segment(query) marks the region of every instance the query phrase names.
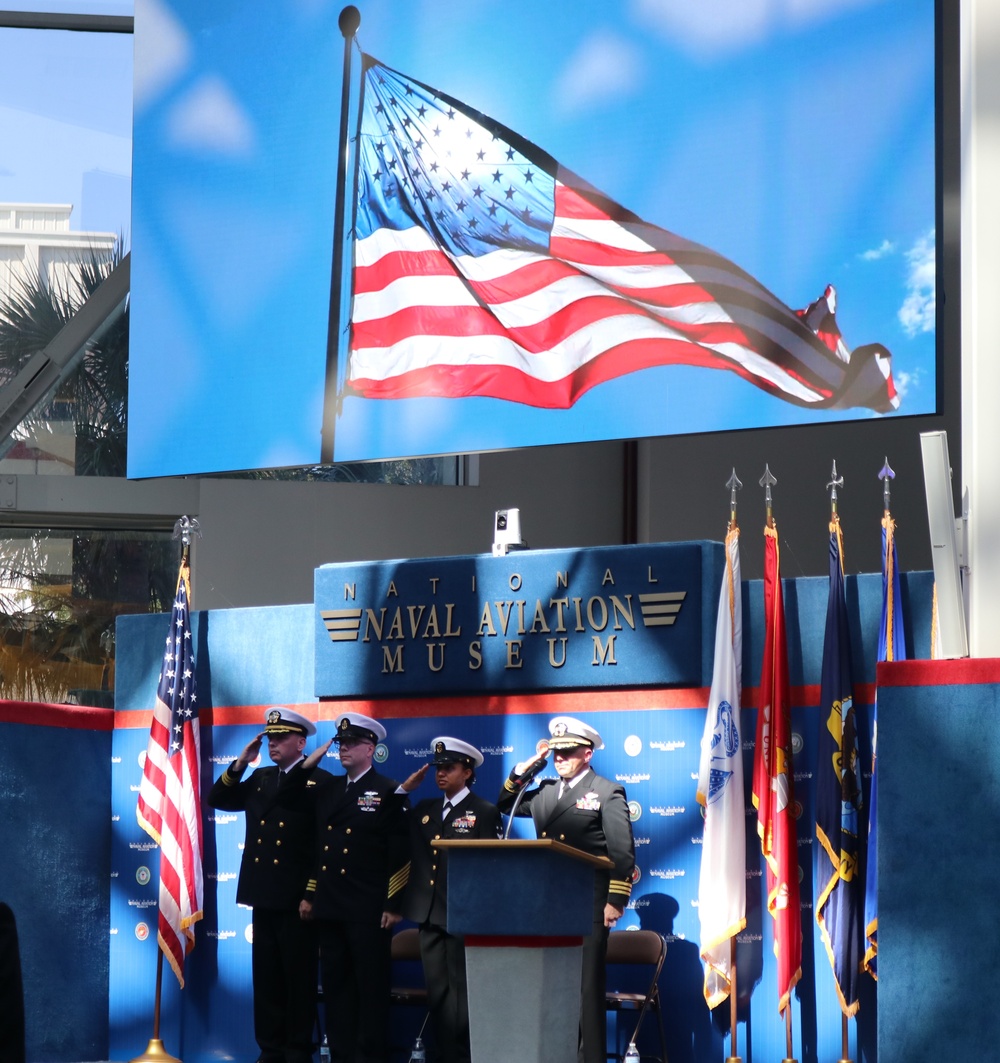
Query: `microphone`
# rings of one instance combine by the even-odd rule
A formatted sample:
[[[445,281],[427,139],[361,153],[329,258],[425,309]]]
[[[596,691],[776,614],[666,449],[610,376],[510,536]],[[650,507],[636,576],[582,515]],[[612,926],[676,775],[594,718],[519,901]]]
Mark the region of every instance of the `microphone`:
[[[548,762],[548,751],[546,748],[545,755],[536,762],[517,778],[516,782],[518,786],[524,786],[544,770]]]

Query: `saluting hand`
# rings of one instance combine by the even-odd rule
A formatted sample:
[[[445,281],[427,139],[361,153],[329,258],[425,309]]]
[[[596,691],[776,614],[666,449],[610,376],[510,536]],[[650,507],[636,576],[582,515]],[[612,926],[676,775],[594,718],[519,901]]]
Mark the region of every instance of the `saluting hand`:
[[[425,763],[408,777],[401,785],[400,789],[407,793],[411,793],[421,784],[429,769],[430,765]]]
[[[521,762],[515,765],[514,774],[520,776],[545,759],[547,755],[547,750],[537,754],[527,761]]]
[[[243,770],[253,761],[258,757],[264,736],[263,732],[255,737],[244,749],[236,760],[235,765],[238,770]]]
[[[332,738],[315,750],[304,760],[303,765],[304,770],[310,770],[316,767],[325,756],[333,744],[334,738]]]

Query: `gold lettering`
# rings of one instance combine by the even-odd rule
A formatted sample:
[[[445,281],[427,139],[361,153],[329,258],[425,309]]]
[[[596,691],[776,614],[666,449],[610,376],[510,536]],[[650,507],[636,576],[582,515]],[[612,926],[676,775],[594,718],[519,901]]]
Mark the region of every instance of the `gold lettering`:
[[[344,583],[344,600],[355,600],[356,596],[356,583]]]
[[[394,581],[390,581],[389,587],[387,593],[387,597],[398,596],[398,592],[395,586]]]
[[[607,607],[603,599],[598,596],[593,596],[588,600],[587,607],[587,617],[592,629],[598,631],[603,631],[608,622],[608,612]],[[596,618],[594,609],[595,603],[600,607],[601,619],[599,623]]]
[[[647,582],[651,584],[658,583],[658,578],[654,577],[652,571],[652,567],[651,564],[648,568]]]
[[[436,606],[432,605],[428,621],[422,636],[424,638],[441,638],[439,627]]]
[[[397,639],[401,640],[405,639],[405,633],[403,625],[401,609],[397,607],[393,615],[389,630],[386,635],[386,639]]]
[[[461,635],[461,627],[453,629],[452,624],[453,614],[455,607],[455,603],[446,603],[445,607],[446,611],[446,629],[444,633],[444,637],[456,637]]]
[[[517,573],[512,573],[509,578],[509,587],[515,593],[521,589],[522,581],[521,575]]]
[[[477,633],[480,636],[487,634],[491,636],[496,636],[497,632],[493,622],[490,604],[488,601],[483,603],[483,608]]]
[[[568,639],[564,637],[560,639],[550,638],[547,640],[548,644],[549,665],[555,668],[560,668],[565,665],[567,657],[567,647]],[[561,644],[561,659],[556,660],[555,653],[556,643]]]
[[[436,595],[437,589],[437,585],[441,577],[431,577],[430,580],[433,595]]]
[[[533,622],[529,630],[532,633],[542,632],[543,633],[549,633],[550,629],[545,618],[543,608],[540,599],[536,599]]]
[[[574,607],[576,618],[576,624],[575,629],[577,632],[581,632],[585,631],[581,608],[582,598],[578,597],[573,597],[572,602]]]
[[[383,646],[383,661],[382,674],[402,673],[404,671],[403,662],[403,644],[393,648]]]
[[[518,626],[517,633],[522,636],[525,633],[524,620],[524,611],[525,601],[521,599],[516,601],[518,617]]]
[[[603,586],[609,583],[613,585],[615,582],[610,567],[606,571],[602,581],[602,586]]]
[[[444,666],[445,652],[445,643],[442,642],[436,643],[431,642],[427,644],[428,660],[428,666],[431,672],[441,672]],[[435,655],[435,649],[438,651]]]
[[[617,595],[611,595],[611,600],[614,617],[614,626],[615,630],[622,630],[622,625],[621,620],[624,620],[631,630],[635,630],[635,625],[632,602],[632,594],[625,595],[626,606]]]
[[[506,660],[505,669],[520,669],[523,663],[520,657],[521,640],[506,640]]]
[[[615,643],[617,635],[609,635],[607,641],[603,646],[599,635],[593,635],[594,651],[592,662],[592,666],[606,665],[616,665],[617,661],[615,657]]]
[[[568,605],[568,598],[550,598],[549,605],[550,608],[555,607],[557,611],[557,622],[555,630],[558,632],[562,632],[566,630],[564,614],[564,610]]]
[[[468,666],[470,670],[480,670],[483,660],[481,649],[481,641],[475,640],[469,645],[469,659]]]
[[[557,587],[563,587],[568,588],[568,573],[564,571],[557,571],[556,576]]]
[[[498,617],[501,622],[501,630],[505,635],[506,633],[514,603],[511,601],[504,602],[496,600],[493,604],[497,612]]]
[[[382,631],[386,612],[386,608],[382,607],[379,611],[379,616],[377,620],[374,610],[369,608],[365,610],[366,618],[365,634],[362,641],[366,642],[370,641],[371,633],[373,630],[376,641],[380,641],[382,637]]]
[[[409,616],[410,624],[410,638],[417,638],[417,628],[427,606],[421,605],[417,606],[411,605],[407,607],[407,612]]]

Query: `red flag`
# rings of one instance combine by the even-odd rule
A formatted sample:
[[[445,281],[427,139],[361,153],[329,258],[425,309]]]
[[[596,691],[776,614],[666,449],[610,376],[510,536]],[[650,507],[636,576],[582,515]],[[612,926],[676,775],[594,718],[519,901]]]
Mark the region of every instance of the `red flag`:
[[[792,757],[787,646],[776,527],[770,520],[765,530],[765,574],[764,578],[765,644],[761,675],[753,776],[753,801],[758,813],[758,831],[767,868],[768,909],[773,918],[774,950],[778,963],[779,1012],[783,1012],[789,1003],[792,990],[801,977],[802,938]]]
[[[200,735],[194,670],[194,656],[188,606],[190,571],[185,560],[181,567],[159,682],[137,807],[137,818],[141,827],[160,845],[160,877],[158,942],[183,988],[183,960],[194,944],[194,924],[203,917],[202,829],[200,803]]]

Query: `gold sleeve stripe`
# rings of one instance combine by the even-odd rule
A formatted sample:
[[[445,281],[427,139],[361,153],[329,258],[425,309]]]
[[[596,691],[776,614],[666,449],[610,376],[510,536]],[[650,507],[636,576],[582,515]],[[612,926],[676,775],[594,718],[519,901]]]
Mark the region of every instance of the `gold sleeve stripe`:
[[[621,895],[627,898],[631,896],[631,883],[624,880],[616,880],[612,879],[609,886],[609,893]]]
[[[516,794],[519,788],[508,778],[504,783],[504,790],[510,793]]]
[[[405,865],[390,878],[388,894],[389,898],[393,896],[406,886],[408,882],[410,871],[410,862]]]
[[[221,782],[227,786],[234,786],[240,781],[238,776],[231,774],[229,765],[223,772]]]
[[[310,879],[307,881],[306,890],[308,892],[315,892],[317,888],[317,879]]]

